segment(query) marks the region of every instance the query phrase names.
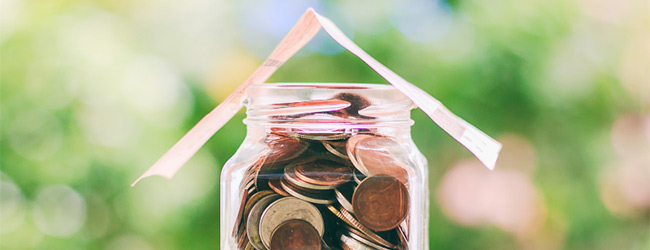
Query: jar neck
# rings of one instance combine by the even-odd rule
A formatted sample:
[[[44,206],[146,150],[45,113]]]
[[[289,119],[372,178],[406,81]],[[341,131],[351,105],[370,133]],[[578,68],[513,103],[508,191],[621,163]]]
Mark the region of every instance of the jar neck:
[[[344,129],[362,129],[386,127],[410,127],[413,123],[410,117],[410,110],[414,108],[414,103],[391,85],[375,84],[312,84],[264,84],[252,85],[247,91],[248,98],[245,103],[247,110],[247,117],[243,122],[250,126],[273,126],[298,129],[325,129],[329,128]]]
[[[393,126],[384,125],[380,126],[373,125],[367,126],[362,126],[358,124],[353,125],[349,124],[329,125],[319,124],[305,124],[298,126],[294,125],[286,126],[281,124],[261,123],[249,123],[247,126],[247,139],[257,140],[273,133],[286,135],[296,137],[319,137],[328,138],[336,140],[337,135],[342,135],[345,137],[353,136],[359,134],[369,134],[385,136],[404,142],[412,140],[411,135],[411,126],[407,125]]]

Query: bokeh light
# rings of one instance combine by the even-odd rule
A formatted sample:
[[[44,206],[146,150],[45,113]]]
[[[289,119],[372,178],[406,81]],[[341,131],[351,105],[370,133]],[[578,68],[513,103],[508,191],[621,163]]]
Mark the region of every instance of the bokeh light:
[[[513,234],[519,239],[532,239],[544,225],[546,218],[546,205],[539,189],[530,178],[536,167],[534,147],[526,140],[517,135],[509,135],[499,140],[503,143],[503,149],[495,170],[491,172],[482,167],[478,161],[462,161],[456,164],[448,171],[443,176],[437,191],[438,199],[444,213],[453,220],[468,226],[478,226],[493,225]]]
[[[26,212],[26,201],[20,189],[4,174],[0,173],[0,234],[5,234],[14,231],[24,223]]]
[[[635,217],[647,215],[650,211],[650,115],[632,114],[627,114],[618,118],[613,127],[611,133],[612,144],[618,157],[600,173],[600,191],[603,202],[607,209],[614,214],[625,217]]]
[[[31,214],[35,224],[40,231],[47,235],[59,237],[65,237],[70,236],[78,232],[80,228],[84,225],[86,218],[86,203],[84,198],[74,190],[67,186],[59,185],[45,187],[39,191],[34,201],[32,213]]]

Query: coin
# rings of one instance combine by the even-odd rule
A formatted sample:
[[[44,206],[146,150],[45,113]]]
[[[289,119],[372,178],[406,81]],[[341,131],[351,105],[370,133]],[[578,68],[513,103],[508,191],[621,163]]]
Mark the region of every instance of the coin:
[[[355,168],[353,176],[353,179],[357,184],[361,183],[366,176],[361,173]]]
[[[376,231],[385,231],[396,228],[407,216],[409,209],[409,194],[406,186],[397,179],[391,176],[385,175],[376,175],[367,177],[359,184],[354,193],[352,199],[352,205],[357,219],[365,226]]]
[[[277,226],[286,221],[294,219],[298,219],[306,221],[312,225],[318,231],[318,235],[322,236],[324,232],[324,223],[322,215],[315,206],[305,201],[292,197],[284,197],[272,202],[262,213],[259,225],[261,239],[265,246],[268,247],[271,239],[271,234]]]
[[[344,234],[364,244],[373,248],[373,249],[386,250],[390,250],[390,249],[383,246],[378,243],[376,243],[371,239],[367,236],[353,228],[346,225],[345,229],[348,232],[344,232]]]
[[[375,250],[375,249],[358,241],[358,240],[352,238],[344,234],[340,234],[339,238],[340,238],[341,247],[345,250]]]
[[[350,106],[336,113],[344,115],[344,117],[351,116],[361,117],[359,110],[363,109],[371,105],[370,101],[369,101],[364,97],[358,94],[352,93],[348,93],[344,92],[340,93],[333,97],[333,99],[337,99],[346,101],[350,103]]]
[[[381,136],[359,135],[349,139],[347,151],[351,161],[360,172],[368,176],[373,175],[389,175],[395,177],[404,184],[408,184],[408,174],[406,165],[396,158],[399,156],[403,156],[408,154],[403,147],[393,140],[389,138]]]
[[[316,229],[310,223],[303,220],[293,219],[284,222],[277,226],[272,233],[270,241],[270,250],[321,250],[321,237]]]
[[[323,185],[319,185],[308,183],[301,179],[299,179],[295,172],[295,165],[288,165],[285,169],[284,179],[289,183],[294,186],[298,189],[308,192],[315,193],[321,192],[334,189],[337,186]]]
[[[307,149],[308,145],[306,142],[297,138],[281,136],[273,136],[268,139],[267,145],[270,151],[267,156],[266,161],[270,163],[281,162],[287,161],[293,159],[297,157],[303,152]]]
[[[342,185],[335,189],[335,195],[338,202],[341,206],[343,208],[347,210],[352,214],[354,214],[352,205],[351,204],[349,200],[351,199],[351,194],[352,194],[354,190],[354,186],[353,185],[349,185],[345,184],[347,185]]]
[[[287,118],[294,118],[304,114],[310,114],[324,112],[330,112],[344,109],[349,107],[351,104],[350,102],[340,99],[326,99],[324,100],[312,100],[295,102],[285,103],[279,103],[271,105],[271,109],[266,111],[266,115],[273,115],[282,117],[287,116]]]
[[[351,179],[352,169],[348,166],[344,165],[340,163],[322,159],[319,159],[314,161],[301,163],[293,166],[295,175],[303,181],[314,185],[331,186],[336,186],[347,182]]]
[[[244,208],[244,212],[243,212],[241,220],[237,221],[236,220],[236,225],[238,225],[237,236],[240,236],[245,230],[246,232],[246,225],[250,212],[255,204],[260,200],[265,197],[273,194],[273,192],[268,190],[266,190],[250,195],[250,196],[246,202]]]
[[[239,209],[237,216],[235,220],[235,226],[233,230],[232,235],[234,238],[237,234],[237,232],[241,223],[242,218],[245,208],[246,201],[248,200],[248,196],[249,192],[247,190],[243,190],[243,191],[240,204]]]
[[[395,245],[387,241],[363,225],[358,222],[347,210],[343,209],[339,209],[332,205],[327,205],[327,208],[340,219],[347,224],[361,232],[372,240],[372,241],[377,243],[388,248],[396,248]]]
[[[331,204],[335,202],[334,196],[331,191],[326,194],[322,193],[322,191],[318,193],[314,192],[310,192],[304,191],[292,184],[285,180],[281,180],[281,185],[286,192],[292,196],[312,203],[319,204]]]
[[[408,250],[409,248],[408,243],[408,239],[405,232],[404,231],[401,226],[397,228],[398,242],[398,250]]]
[[[252,208],[248,216],[246,223],[246,229],[249,241],[256,249],[260,249],[264,250],[268,248],[263,244],[260,236],[261,232],[259,227],[262,214],[269,204],[281,197],[280,195],[275,194],[271,194],[260,199]]]
[[[323,146],[325,147],[327,151],[334,155],[343,159],[348,160],[349,158],[345,153],[345,146],[337,146],[336,144],[328,142],[329,141],[322,141]]]
[[[248,238],[245,230],[244,233],[240,236],[239,237],[237,245],[238,250],[239,249],[241,249],[246,246],[247,243],[248,245]]]
[[[269,180],[268,185],[271,189],[272,190],[281,195],[287,197],[285,196],[290,196],[282,187],[280,181],[281,183],[281,179],[279,178],[274,178]]]

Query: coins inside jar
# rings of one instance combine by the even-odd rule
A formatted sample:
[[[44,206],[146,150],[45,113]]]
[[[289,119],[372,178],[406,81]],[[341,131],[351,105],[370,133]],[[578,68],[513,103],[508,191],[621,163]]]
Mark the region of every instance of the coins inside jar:
[[[321,236],[317,230],[309,223],[303,220],[293,219],[284,222],[276,227],[272,233],[269,245],[270,245],[269,250],[321,250]]]
[[[241,200],[233,232],[238,249],[255,249],[259,250],[280,249],[408,249],[408,241],[401,227],[408,226],[408,214],[410,206],[410,196],[408,188],[409,166],[402,159],[404,150],[396,140],[377,133],[376,129],[355,128],[351,129],[334,129],[323,127],[287,128],[273,127],[260,143],[266,146],[265,153],[251,160],[240,187]],[[307,103],[289,103],[277,105],[276,109],[291,109],[294,116],[306,121],[313,119],[372,119],[359,114],[359,110],[369,106],[369,102],[358,94],[342,93],[329,100],[311,101]]]

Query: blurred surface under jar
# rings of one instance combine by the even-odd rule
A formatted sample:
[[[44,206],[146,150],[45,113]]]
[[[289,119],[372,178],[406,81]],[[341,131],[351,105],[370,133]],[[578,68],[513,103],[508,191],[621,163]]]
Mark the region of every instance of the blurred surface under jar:
[[[428,249],[428,185],[426,160],[412,141],[410,111],[414,106],[410,99],[390,85],[372,84],[257,84],[247,88],[247,136],[238,150],[221,170],[221,249]]]

